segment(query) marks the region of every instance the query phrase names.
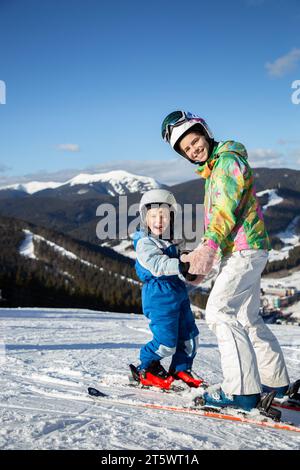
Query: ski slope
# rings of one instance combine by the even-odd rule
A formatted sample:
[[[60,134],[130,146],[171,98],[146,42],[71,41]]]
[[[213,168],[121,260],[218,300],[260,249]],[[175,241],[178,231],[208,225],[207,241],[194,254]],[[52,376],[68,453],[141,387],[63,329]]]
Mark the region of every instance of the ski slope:
[[[117,449],[174,450],[201,449],[300,449],[299,434],[259,428],[244,424],[237,424],[193,416],[173,414],[166,412],[113,405],[88,397],[86,392],[87,386],[94,386],[113,396],[123,394],[131,401],[141,400],[145,402],[171,404],[190,404],[196,391],[186,390],[179,395],[173,395],[150,390],[140,390],[127,386],[128,363],[138,363],[139,347],[150,338],[146,319],[140,315],[135,315],[72,309],[1,309],[0,314],[1,336],[5,346],[5,352],[2,356],[0,380],[0,449]],[[203,321],[197,321],[200,330],[201,342],[194,369],[212,383],[221,382],[221,370],[216,340]],[[300,378],[300,328],[273,324],[271,328],[279,339],[286,357],[291,379]]]

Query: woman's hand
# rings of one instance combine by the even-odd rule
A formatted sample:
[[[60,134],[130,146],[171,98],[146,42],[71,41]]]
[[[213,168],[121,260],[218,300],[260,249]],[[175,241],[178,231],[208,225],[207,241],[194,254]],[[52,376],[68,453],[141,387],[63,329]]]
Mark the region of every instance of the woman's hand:
[[[185,254],[181,255],[180,260],[185,263],[187,262],[190,263],[189,274],[198,274],[206,276],[211,271],[217,256],[217,250],[211,247],[206,244],[203,244],[187,255]]]

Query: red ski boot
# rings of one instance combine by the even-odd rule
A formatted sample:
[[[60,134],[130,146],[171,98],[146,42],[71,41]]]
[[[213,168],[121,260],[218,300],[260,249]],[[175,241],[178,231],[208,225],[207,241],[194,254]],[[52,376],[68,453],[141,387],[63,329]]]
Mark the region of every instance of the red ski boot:
[[[174,377],[168,373],[160,363],[159,361],[153,361],[148,368],[140,370],[131,364],[130,363],[130,368],[134,379],[140,383],[145,386],[152,386],[160,388],[169,390],[174,380]]]
[[[172,373],[173,377],[178,380],[182,380],[184,382],[190,387],[198,388],[199,386],[204,385],[205,385],[205,381],[201,378],[200,377],[196,377],[192,374],[191,370],[187,370],[183,371],[176,371]]]

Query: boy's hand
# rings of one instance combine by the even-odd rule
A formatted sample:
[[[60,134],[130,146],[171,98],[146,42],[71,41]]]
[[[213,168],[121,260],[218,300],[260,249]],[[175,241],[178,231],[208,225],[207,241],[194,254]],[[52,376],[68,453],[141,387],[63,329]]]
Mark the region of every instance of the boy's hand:
[[[189,254],[185,255],[185,254],[181,255],[180,260],[185,263],[190,263],[189,274],[196,274],[207,275],[211,271],[217,256],[217,250],[211,247],[206,244],[202,244],[199,248],[197,248]]]
[[[180,259],[179,262],[179,268],[181,273],[185,279],[185,280],[189,282],[194,281],[196,280],[197,276],[193,274],[189,273],[190,263],[188,262],[182,262]]]

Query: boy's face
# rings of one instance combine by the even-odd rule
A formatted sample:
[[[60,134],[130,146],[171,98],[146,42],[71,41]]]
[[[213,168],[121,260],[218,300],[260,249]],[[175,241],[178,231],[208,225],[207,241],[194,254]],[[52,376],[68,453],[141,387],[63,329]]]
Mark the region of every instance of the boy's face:
[[[185,153],[188,159],[194,162],[204,162],[208,159],[209,153],[209,144],[204,136],[196,132],[190,132],[182,139],[179,145],[181,151]]]
[[[157,236],[161,235],[166,231],[170,224],[170,211],[168,207],[158,207],[156,208],[151,208],[147,211],[146,218],[146,222],[148,227],[153,234]]]

